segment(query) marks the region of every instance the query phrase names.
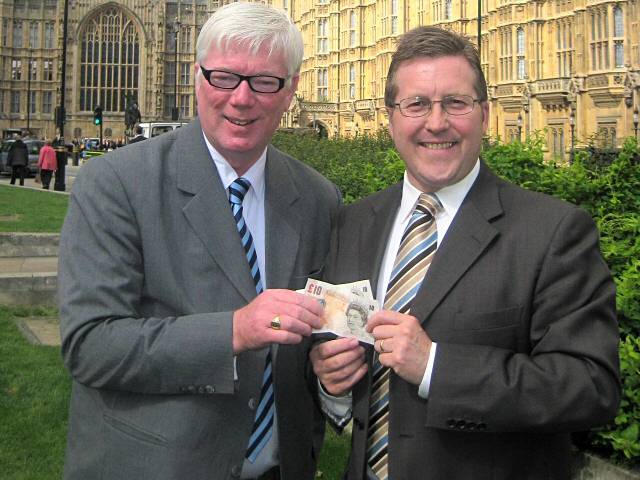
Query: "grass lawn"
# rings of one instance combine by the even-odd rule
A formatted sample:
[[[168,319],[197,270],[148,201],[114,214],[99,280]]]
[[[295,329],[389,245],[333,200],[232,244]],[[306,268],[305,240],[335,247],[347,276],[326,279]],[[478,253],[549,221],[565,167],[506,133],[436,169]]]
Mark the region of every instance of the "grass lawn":
[[[4,480],[45,480],[61,478],[67,427],[68,401],[70,389],[70,379],[63,366],[58,347],[31,346],[23,337],[15,324],[15,317],[46,315],[53,316],[56,312],[51,309],[0,306],[0,477]]]
[[[61,478],[66,439],[70,378],[62,363],[58,347],[31,346],[18,330],[15,321],[21,317],[40,316],[55,316],[55,309],[34,307],[12,307],[0,306],[0,417],[2,424],[0,435],[0,475],[3,480],[56,480]],[[346,434],[339,437],[327,425],[327,434],[320,461],[318,478],[336,480],[341,478],[349,449],[349,438]]]
[[[68,195],[39,190],[35,190],[12,187],[7,185],[0,185],[0,232],[59,232],[65,216],[69,199]]]

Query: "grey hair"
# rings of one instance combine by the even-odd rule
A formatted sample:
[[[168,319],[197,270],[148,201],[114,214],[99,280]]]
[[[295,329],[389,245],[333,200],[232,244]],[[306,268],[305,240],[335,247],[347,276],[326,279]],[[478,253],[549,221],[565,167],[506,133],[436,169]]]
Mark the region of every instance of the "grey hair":
[[[298,73],[302,63],[304,46],[301,33],[285,11],[262,4],[237,2],[225,5],[217,10],[207,21],[201,29],[196,46],[196,60],[200,64],[205,61],[212,48],[222,51],[226,50],[230,44],[238,44],[247,48],[247,54],[256,55],[260,47],[267,46],[269,57],[275,53],[283,53],[289,78]]]

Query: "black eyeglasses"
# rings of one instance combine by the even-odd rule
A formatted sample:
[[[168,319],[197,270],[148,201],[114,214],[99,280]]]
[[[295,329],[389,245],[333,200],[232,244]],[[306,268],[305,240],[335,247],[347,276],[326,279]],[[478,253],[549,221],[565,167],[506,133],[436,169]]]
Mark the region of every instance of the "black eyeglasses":
[[[464,95],[452,95],[443,97],[441,100],[431,100],[418,96],[404,99],[393,105],[399,108],[401,115],[408,117],[421,117],[429,114],[432,110],[433,104],[440,103],[443,109],[447,114],[457,116],[462,115],[466,115],[472,112],[476,103],[482,101],[481,99],[475,99],[470,96]]]
[[[287,79],[268,75],[259,75],[247,76],[223,70],[208,70],[201,66],[200,67],[203,75],[209,84],[217,88],[232,90],[238,87],[242,81],[246,80],[252,91],[259,93],[275,93],[281,90],[285,84]]]

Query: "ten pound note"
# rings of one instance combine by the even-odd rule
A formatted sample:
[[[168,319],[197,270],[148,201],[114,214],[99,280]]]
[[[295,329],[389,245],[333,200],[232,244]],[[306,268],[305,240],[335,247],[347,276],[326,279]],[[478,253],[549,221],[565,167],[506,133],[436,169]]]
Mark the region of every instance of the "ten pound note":
[[[379,309],[377,302],[373,299],[369,279],[347,284],[334,285],[309,278],[303,293],[318,299],[324,305],[323,324],[322,329],[314,329],[312,333],[317,334],[332,334],[342,337],[354,337],[367,344],[374,344],[374,338],[364,330],[369,317]]]

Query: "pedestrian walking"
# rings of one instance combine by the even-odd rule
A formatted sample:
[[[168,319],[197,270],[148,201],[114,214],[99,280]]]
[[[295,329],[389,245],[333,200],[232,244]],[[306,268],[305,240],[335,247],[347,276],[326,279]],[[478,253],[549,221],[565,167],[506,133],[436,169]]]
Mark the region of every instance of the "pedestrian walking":
[[[46,140],[44,146],[40,149],[38,164],[43,189],[49,189],[53,173],[57,168],[57,162],[56,153],[52,146],[52,142],[50,140]]]
[[[7,166],[12,166],[12,171],[10,184],[14,185],[17,177],[19,177],[20,185],[24,187],[24,180],[28,163],[28,152],[26,144],[22,140],[21,136],[18,136],[9,149],[7,159]]]

